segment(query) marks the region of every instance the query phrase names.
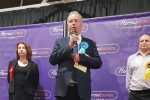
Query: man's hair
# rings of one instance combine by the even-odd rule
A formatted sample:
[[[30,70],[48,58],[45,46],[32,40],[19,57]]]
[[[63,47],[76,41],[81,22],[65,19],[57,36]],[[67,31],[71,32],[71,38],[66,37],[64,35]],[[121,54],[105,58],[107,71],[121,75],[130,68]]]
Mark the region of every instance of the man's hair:
[[[146,35],[150,37],[150,34],[148,33],[144,33],[142,34],[141,34],[139,38],[139,42],[140,42],[140,38],[144,35]]]
[[[68,16],[67,21],[68,23],[68,19],[70,15],[74,14],[78,15],[82,23],[82,17],[77,11],[73,11],[71,12],[70,12]]]

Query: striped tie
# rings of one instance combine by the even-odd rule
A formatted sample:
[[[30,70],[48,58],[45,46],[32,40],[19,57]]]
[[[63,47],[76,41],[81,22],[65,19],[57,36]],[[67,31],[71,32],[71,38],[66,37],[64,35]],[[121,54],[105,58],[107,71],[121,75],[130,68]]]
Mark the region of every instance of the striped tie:
[[[74,66],[73,69],[72,74],[72,78],[76,83],[77,79],[76,70]],[[73,48],[73,54],[77,54],[78,52],[78,46],[76,41]]]

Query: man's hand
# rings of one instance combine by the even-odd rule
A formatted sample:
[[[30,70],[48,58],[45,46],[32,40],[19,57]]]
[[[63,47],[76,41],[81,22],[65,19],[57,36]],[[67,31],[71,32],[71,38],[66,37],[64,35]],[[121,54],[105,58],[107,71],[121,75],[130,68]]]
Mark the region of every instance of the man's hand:
[[[71,56],[73,60],[73,61],[78,63],[80,60],[79,54],[71,54]]]
[[[69,47],[72,48],[73,48],[74,44],[74,42],[77,42],[78,41],[78,37],[74,34],[72,34],[69,42]]]

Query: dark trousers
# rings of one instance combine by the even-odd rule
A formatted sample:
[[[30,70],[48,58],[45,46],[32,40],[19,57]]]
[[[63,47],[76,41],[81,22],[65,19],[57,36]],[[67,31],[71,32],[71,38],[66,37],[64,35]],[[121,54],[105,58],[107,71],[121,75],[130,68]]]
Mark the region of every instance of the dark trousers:
[[[128,100],[150,100],[150,90],[138,91],[132,91],[131,89],[130,93],[129,98]]]
[[[78,92],[77,85],[73,86],[72,88],[72,86],[68,86],[68,89],[65,97],[61,97],[57,96],[56,99],[57,100],[83,100],[81,99],[80,98]]]

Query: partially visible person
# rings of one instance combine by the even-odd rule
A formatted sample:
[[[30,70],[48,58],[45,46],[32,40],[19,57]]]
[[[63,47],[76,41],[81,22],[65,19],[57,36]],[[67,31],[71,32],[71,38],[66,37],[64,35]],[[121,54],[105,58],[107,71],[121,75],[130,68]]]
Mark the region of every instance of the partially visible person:
[[[78,12],[74,11],[70,13],[67,20],[68,27],[68,31],[70,35],[69,37],[61,38],[56,40],[53,51],[52,52],[50,56],[49,61],[52,65],[54,65],[58,64],[58,70],[56,78],[56,83],[55,90],[54,94],[56,98],[56,100],[91,100],[91,74],[90,69],[97,69],[101,67],[102,66],[102,62],[97,49],[96,44],[93,40],[86,38],[81,35],[81,31],[83,26],[82,19],[82,17]],[[86,70],[81,70],[84,69]]]
[[[32,55],[32,51],[28,43],[24,42],[18,42],[16,46],[16,58],[18,59],[11,60],[9,63],[8,70],[8,74],[7,78],[9,85],[8,94],[9,92],[9,100],[34,100],[34,96],[35,90],[39,82],[39,76],[38,65],[34,62],[31,59]]]
[[[150,62],[150,35],[146,33],[144,34],[142,34],[139,39],[139,51],[136,53],[130,56],[129,57],[127,61],[126,79],[126,87],[129,92],[129,99],[127,100],[150,100],[150,76],[149,78],[150,72],[147,71],[150,70],[150,66],[149,68]]]

